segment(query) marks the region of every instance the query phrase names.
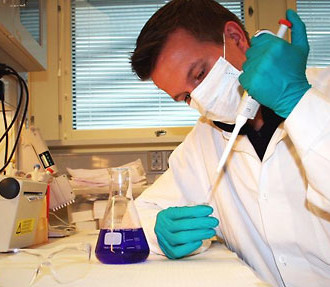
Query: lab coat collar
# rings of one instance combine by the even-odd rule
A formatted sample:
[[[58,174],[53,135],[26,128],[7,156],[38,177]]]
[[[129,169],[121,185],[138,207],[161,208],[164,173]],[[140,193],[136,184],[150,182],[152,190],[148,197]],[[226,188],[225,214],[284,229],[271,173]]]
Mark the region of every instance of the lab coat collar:
[[[268,145],[262,160],[262,162],[264,162],[271,157],[271,156],[274,152],[277,144],[283,139],[287,136],[287,132],[284,129],[284,123],[281,123],[275,131]],[[233,146],[232,150],[239,152],[243,152],[248,154],[254,157],[259,160],[260,160],[253,146],[246,135],[238,135],[238,136]],[[231,133],[226,131],[222,131],[223,138],[228,141],[231,135]]]
[[[243,152],[248,154],[254,157],[258,160],[259,160],[259,158],[253,146],[249,140],[247,136],[240,131],[239,135],[238,135],[234,144],[232,148],[233,151]],[[226,142],[228,142],[232,134],[232,132],[231,131],[222,129],[221,124],[228,126],[232,126],[231,125],[220,123],[220,125],[219,126],[219,122],[213,122],[213,126],[221,132],[222,136]]]
[[[287,137],[287,133],[284,128],[284,122],[282,122],[275,131],[268,145],[262,161],[264,162],[271,157],[271,156],[275,151],[275,149],[278,143],[286,137]]]
[[[245,152],[257,158],[258,158],[258,156],[253,146],[246,135],[246,128],[247,122],[241,129],[234,144],[232,148],[232,150],[236,151]],[[223,138],[228,142],[230,138],[235,125],[232,125],[219,122],[213,122],[216,127],[221,129],[222,134]]]
[[[243,151],[248,152],[251,156],[257,154],[258,158],[264,161],[265,159],[266,152],[278,127],[285,119],[276,114],[270,109],[262,105],[260,110],[264,119],[264,125],[259,131],[255,131],[251,125],[247,122],[241,129],[234,145],[233,150],[239,151]],[[232,125],[219,122],[214,122],[214,126],[215,125],[222,130],[222,134],[225,140],[229,140],[230,137],[235,125]],[[243,137],[239,135],[247,135],[247,137]],[[273,152],[275,148],[273,145]]]

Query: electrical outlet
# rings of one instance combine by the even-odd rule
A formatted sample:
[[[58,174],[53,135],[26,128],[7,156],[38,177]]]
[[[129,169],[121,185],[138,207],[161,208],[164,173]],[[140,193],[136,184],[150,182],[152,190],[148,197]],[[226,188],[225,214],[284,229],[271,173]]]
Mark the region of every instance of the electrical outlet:
[[[148,153],[148,161],[149,169],[152,171],[162,171],[163,169],[163,156],[162,151],[153,151]]]

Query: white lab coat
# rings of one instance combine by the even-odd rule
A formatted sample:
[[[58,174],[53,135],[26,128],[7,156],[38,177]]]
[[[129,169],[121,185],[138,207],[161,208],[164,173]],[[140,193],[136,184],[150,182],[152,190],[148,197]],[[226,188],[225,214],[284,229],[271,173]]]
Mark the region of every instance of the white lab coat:
[[[330,286],[330,101],[330,69],[307,71],[309,81],[313,86],[302,98],[286,120],[276,129],[261,162],[246,135],[239,135],[227,162],[226,169],[220,180],[212,205],[214,209],[214,215],[221,221],[216,233],[225,240],[228,247],[254,269],[261,278],[275,286],[313,286]],[[157,212],[170,206],[181,206],[193,203],[204,203],[213,175],[230,134],[219,129],[202,117],[182,144],[175,149],[170,158],[170,168],[148,189],[135,201],[142,224],[152,251],[162,253],[158,246],[154,228]]]

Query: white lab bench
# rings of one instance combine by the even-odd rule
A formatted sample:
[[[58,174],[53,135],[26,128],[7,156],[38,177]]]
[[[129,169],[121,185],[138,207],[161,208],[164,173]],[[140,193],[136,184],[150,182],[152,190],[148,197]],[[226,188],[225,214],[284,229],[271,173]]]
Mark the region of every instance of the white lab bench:
[[[141,286],[145,287],[150,286],[183,287],[181,286],[198,287],[205,286],[210,287],[214,286],[221,287],[221,286],[228,287],[271,286],[260,280],[252,270],[233,253],[227,249],[224,245],[217,242],[213,242],[210,248],[205,252],[178,260],[170,260],[162,256],[151,253],[145,262],[136,264],[118,265],[106,265],[102,264],[96,259],[94,251],[99,232],[93,231],[90,232],[86,231],[68,237],[57,239],[50,239],[49,243],[34,248],[43,253],[47,252],[51,253],[53,249],[69,243],[88,242],[92,244],[92,255],[89,271],[84,278],[69,284],[60,284],[55,281],[49,272],[43,272],[34,286],[39,287],[66,286],[92,287],[114,286],[119,287],[126,286]],[[16,272],[19,274],[19,267]]]

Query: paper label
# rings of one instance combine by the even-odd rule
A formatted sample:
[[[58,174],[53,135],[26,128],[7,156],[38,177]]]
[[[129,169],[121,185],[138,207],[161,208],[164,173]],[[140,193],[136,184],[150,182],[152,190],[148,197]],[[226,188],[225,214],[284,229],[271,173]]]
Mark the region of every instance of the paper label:
[[[109,232],[105,234],[104,240],[104,244],[107,245],[120,245],[122,242],[122,234],[118,232]]]

